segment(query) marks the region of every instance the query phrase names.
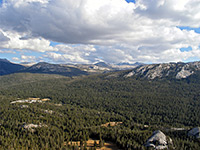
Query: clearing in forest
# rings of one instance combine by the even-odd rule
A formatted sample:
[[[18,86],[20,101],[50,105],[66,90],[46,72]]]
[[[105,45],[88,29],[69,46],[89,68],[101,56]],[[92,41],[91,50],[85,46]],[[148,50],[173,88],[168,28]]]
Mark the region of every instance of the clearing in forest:
[[[104,142],[104,146],[100,148],[99,145],[100,141],[98,140],[89,139],[87,142],[87,149],[94,147],[96,147],[96,150],[119,150],[119,148],[117,148],[117,147],[114,143],[110,142]],[[80,141],[74,141],[67,143],[72,146],[76,146],[77,145],[80,149]],[[96,145],[95,143],[96,141]]]

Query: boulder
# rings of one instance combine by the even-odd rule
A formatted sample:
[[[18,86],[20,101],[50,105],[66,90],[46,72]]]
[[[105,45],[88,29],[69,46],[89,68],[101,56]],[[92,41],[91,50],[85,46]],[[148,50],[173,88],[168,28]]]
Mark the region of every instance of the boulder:
[[[159,130],[155,131],[154,131],[152,136],[148,139],[145,145],[147,147],[152,147],[157,150],[166,149],[168,149],[168,144],[172,144],[172,142],[171,138],[167,138],[165,134]]]
[[[196,127],[192,129],[188,132],[188,136],[193,136],[197,138],[200,138],[200,127]]]

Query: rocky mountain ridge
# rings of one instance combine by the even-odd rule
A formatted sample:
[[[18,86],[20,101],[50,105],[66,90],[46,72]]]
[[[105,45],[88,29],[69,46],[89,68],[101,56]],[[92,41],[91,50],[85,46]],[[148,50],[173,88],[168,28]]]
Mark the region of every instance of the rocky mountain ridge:
[[[186,78],[194,74],[199,71],[200,71],[200,62],[191,62],[189,63],[169,63],[157,64],[153,64],[141,66],[139,66],[125,74],[124,75],[125,78],[131,77],[135,76],[148,79],[151,80],[158,78],[159,79],[164,78],[168,78],[181,79]]]

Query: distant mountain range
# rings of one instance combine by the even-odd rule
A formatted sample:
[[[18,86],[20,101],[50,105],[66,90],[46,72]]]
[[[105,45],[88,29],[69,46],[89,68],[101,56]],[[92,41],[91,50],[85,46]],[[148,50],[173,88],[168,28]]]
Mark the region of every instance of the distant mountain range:
[[[52,64],[44,62],[42,62],[35,64],[26,63],[22,65],[23,64],[15,64],[5,59],[0,59],[0,75],[5,75],[15,73],[25,72],[30,73],[34,73],[55,74],[62,75],[71,77],[73,76],[77,76],[94,74],[112,72],[115,72],[109,76],[122,76],[125,78],[133,77],[149,79],[149,80],[167,78],[180,79],[187,78],[200,72],[200,62],[196,62],[184,63],[181,62],[177,63],[173,63],[153,64],[147,65],[140,63],[131,64],[127,63],[121,63],[116,65],[108,64],[104,62],[99,62],[95,64]],[[116,72],[121,70],[126,70],[128,71]]]
[[[39,62],[41,63],[38,63],[29,67],[27,67],[19,71],[20,72],[38,73],[53,74],[57,74],[67,76],[75,76],[84,75],[88,75],[88,72],[84,71],[74,67],[66,66],[68,65],[52,64],[44,62]]]
[[[104,62],[99,62],[95,64],[52,64],[44,62],[37,63],[37,64],[28,62],[20,64],[16,64],[11,62],[6,59],[0,59],[0,75],[5,75],[9,74],[22,72],[35,73],[55,74],[57,74],[67,76],[74,76],[87,75],[97,73],[102,73],[119,70],[130,69],[134,68],[139,65],[137,64],[132,64],[134,65],[128,64],[130,65],[125,64],[125,65],[122,64],[118,65],[114,65],[108,64]]]
[[[133,64],[132,64],[125,62],[121,62],[123,63],[119,63],[116,65],[123,66],[123,65],[130,66],[137,66],[146,65],[143,63],[137,62]]]

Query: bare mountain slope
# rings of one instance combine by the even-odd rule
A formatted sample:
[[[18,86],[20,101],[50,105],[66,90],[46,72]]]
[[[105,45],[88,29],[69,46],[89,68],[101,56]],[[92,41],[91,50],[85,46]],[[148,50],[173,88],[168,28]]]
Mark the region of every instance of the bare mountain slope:
[[[146,65],[137,67],[134,69],[129,71],[124,74],[124,77],[132,77],[134,76],[148,79],[152,80],[157,78],[161,79],[162,78],[169,78],[180,79],[187,78],[192,75],[200,71],[200,62],[193,62],[189,63],[174,63],[156,64]]]

